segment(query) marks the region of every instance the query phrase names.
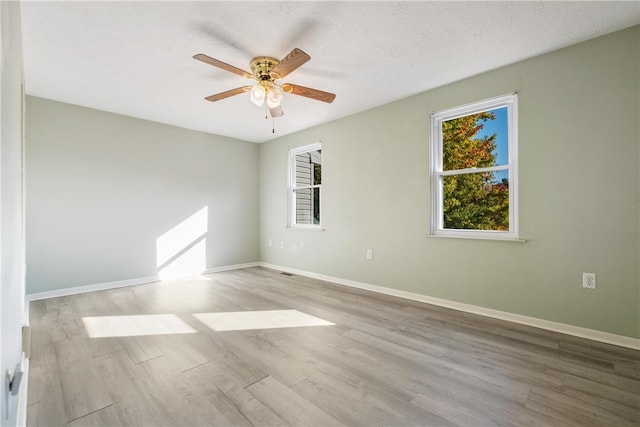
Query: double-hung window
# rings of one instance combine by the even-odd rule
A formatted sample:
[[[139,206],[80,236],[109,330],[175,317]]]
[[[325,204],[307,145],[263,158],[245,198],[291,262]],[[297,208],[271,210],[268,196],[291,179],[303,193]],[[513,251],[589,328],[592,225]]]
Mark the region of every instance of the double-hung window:
[[[512,94],[434,113],[431,117],[431,161],[430,167],[431,189],[431,234],[442,236],[499,239],[518,239],[517,190],[517,94]]]
[[[290,150],[288,166],[289,178],[289,214],[288,223],[289,227],[316,228],[321,228],[321,192],[322,170],[322,154],[320,142]]]

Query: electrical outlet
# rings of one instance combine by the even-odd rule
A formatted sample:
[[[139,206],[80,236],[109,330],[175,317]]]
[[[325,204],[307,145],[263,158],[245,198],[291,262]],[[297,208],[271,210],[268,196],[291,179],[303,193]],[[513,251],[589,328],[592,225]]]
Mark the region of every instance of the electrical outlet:
[[[583,288],[592,289],[596,289],[596,274],[594,273],[583,273]]]
[[[268,241],[268,246],[271,247],[273,246],[273,241],[274,240],[270,239]]]
[[[367,249],[366,254],[366,259],[368,260],[372,260],[373,256],[373,252],[372,249]]]

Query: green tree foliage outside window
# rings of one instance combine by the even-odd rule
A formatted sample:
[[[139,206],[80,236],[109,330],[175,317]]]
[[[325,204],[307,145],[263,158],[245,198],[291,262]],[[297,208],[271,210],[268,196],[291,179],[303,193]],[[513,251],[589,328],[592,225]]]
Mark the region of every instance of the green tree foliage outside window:
[[[509,231],[509,183],[507,178],[498,179],[493,171],[474,173],[464,173],[445,176],[443,182],[443,224],[445,229],[464,229]],[[489,111],[469,115],[442,122],[442,155],[444,171],[491,167],[496,165],[496,133],[490,136],[478,137],[486,121],[495,119],[493,112]]]

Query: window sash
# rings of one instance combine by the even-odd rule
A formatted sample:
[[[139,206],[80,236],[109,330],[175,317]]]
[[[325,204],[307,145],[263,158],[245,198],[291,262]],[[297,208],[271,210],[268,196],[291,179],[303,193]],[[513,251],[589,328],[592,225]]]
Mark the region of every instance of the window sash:
[[[448,176],[468,174],[476,173],[491,172],[501,171],[510,169],[510,165],[502,165],[498,166],[477,168],[460,169],[445,171],[436,171],[436,174],[440,176]]]
[[[321,228],[322,216],[322,184],[302,185],[297,186],[297,173],[296,156],[306,153],[316,151],[322,151],[320,142],[289,150],[288,169],[289,167],[288,182],[288,213],[287,226],[290,228]],[[298,223],[298,219],[296,191],[305,190],[312,190],[318,188],[319,218],[319,224],[312,224]],[[313,220],[313,209],[310,214]]]
[[[310,185],[293,187],[291,188],[295,191],[297,190],[310,189],[317,188],[321,188],[321,184],[318,184],[314,185]]]

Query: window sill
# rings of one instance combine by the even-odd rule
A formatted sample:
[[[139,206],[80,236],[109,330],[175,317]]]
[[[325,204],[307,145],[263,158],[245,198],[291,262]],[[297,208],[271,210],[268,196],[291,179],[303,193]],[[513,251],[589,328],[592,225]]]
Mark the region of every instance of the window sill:
[[[320,232],[325,231],[325,228],[317,226],[287,226],[287,229],[293,230],[312,231]]]
[[[517,243],[526,243],[527,240],[517,238],[503,237],[485,237],[475,236],[453,235],[426,234],[426,237],[430,239],[432,238],[443,239],[452,239],[473,240],[496,241],[502,242]]]

